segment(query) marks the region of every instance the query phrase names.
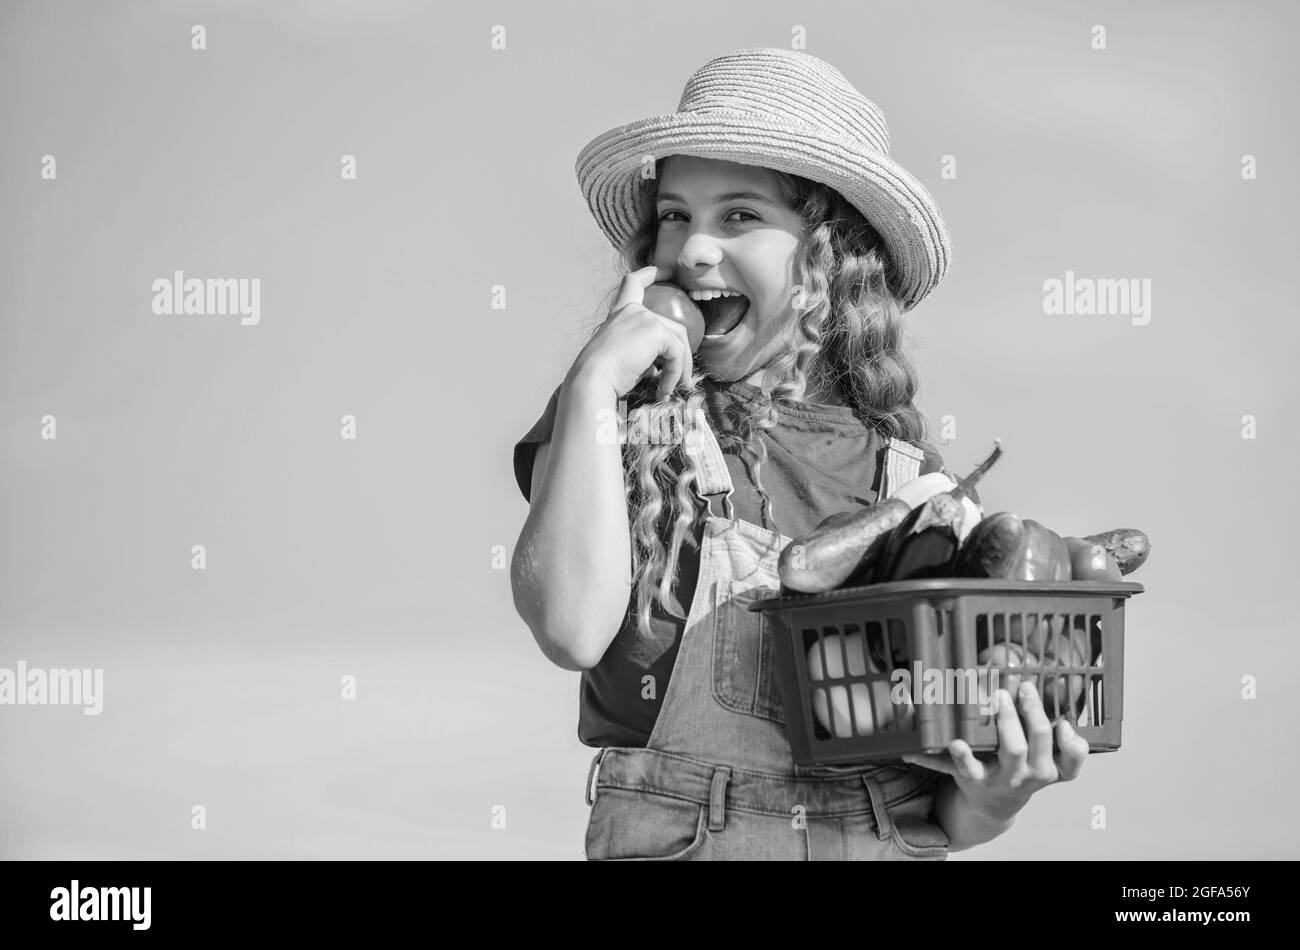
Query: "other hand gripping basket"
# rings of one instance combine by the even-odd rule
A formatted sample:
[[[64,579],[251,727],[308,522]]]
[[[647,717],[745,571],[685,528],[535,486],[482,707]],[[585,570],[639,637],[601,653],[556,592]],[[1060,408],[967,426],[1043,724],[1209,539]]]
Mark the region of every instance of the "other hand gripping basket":
[[[943,752],[954,737],[963,739],[976,751],[992,751],[999,745],[991,703],[993,688],[1014,688],[1016,676],[1035,682],[1050,720],[1066,717],[1094,751],[1113,751],[1121,746],[1124,610],[1127,598],[1144,590],[1142,584],[1105,581],[1035,582],[956,578],[890,582],[811,595],[791,594],[751,602],[749,609],[764,613],[766,636],[771,637],[794,760],[803,765],[836,765],[897,758],[905,754]],[[1042,657],[1040,667],[1017,665],[1022,656]]]

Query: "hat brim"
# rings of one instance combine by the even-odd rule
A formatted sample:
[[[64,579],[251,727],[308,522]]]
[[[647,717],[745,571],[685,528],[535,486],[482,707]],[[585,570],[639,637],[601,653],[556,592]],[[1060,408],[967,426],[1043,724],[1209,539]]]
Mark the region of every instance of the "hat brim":
[[[913,309],[942,279],[952,259],[949,234],[934,198],[914,177],[886,155],[811,127],[761,121],[749,113],[713,111],[706,113],[673,113],[644,119],[612,129],[589,142],[580,152],[575,165],[579,186],[595,219],[614,247],[621,250],[637,227],[637,191],[644,162],[678,154],[760,166],[805,177],[832,187],[865,216],[885,242],[897,279],[895,291],[904,310]]]

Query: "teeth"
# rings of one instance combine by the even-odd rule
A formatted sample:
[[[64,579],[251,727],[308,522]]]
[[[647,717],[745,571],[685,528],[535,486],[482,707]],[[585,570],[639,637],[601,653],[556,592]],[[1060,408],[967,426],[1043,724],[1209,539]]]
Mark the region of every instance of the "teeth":
[[[738,292],[727,290],[710,290],[704,291],[692,290],[690,293],[691,298],[698,301],[705,301],[724,296],[730,297],[741,296]]]

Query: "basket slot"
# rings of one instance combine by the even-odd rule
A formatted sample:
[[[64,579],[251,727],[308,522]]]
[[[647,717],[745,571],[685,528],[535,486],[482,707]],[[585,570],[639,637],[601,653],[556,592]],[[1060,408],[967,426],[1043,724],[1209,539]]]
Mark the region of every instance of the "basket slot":
[[[1087,700],[1084,713],[1081,717],[1080,724],[1095,728],[1102,727],[1105,723],[1103,701],[1104,692],[1102,675],[1093,673],[1089,675],[1088,680]]]
[[[814,687],[811,691],[812,710],[824,712],[830,708],[828,704],[828,694],[826,689],[819,687]],[[830,717],[814,715],[812,723],[815,738],[819,740],[826,740],[831,738],[831,734],[822,723],[821,719]]]
[[[889,667],[894,668],[901,666],[906,667],[912,659],[909,648],[907,636],[907,627],[904,621],[896,617],[891,617],[886,619],[884,634],[887,654],[890,659]]]
[[[867,648],[868,669],[875,674],[885,671],[890,665],[890,651],[884,632],[879,623],[872,621],[867,621],[863,624],[864,630],[864,638]]]

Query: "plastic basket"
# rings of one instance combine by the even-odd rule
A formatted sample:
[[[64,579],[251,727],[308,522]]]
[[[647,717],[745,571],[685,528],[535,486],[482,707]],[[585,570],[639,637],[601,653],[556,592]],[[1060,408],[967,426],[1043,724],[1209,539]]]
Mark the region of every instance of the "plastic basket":
[[[1112,751],[1120,747],[1123,706],[1123,653],[1124,609],[1127,598],[1144,590],[1141,584],[1109,581],[1021,582],[987,579],[930,579],[876,584],[813,595],[793,594],[753,601],[748,609],[762,612],[773,647],[794,761],[804,765],[849,764],[945,750],[953,738],[963,738],[976,752],[997,749],[998,739],[991,703],[993,688],[1013,686],[1016,673],[1035,681],[1050,719],[1067,718],[1094,751]],[[1037,653],[1053,646],[1042,666],[1016,668],[992,655],[977,660],[986,646],[1017,644],[992,653]]]

